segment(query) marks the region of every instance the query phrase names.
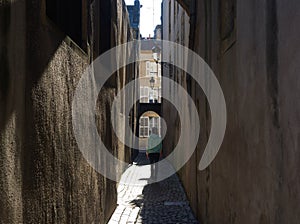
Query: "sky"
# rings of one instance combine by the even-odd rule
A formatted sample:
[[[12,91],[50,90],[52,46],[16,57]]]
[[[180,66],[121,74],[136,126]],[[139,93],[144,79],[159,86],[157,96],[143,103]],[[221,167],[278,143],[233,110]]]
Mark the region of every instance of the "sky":
[[[140,32],[143,37],[148,37],[150,33],[151,37],[154,35],[154,30],[156,26],[156,25],[161,24],[161,19],[160,21],[161,13],[161,4],[162,0],[140,0],[140,4],[144,7],[141,8],[140,28]],[[134,5],[134,0],[125,0],[126,5]],[[154,6],[154,18],[153,15],[153,4]],[[153,22],[153,17],[154,19],[154,25]]]

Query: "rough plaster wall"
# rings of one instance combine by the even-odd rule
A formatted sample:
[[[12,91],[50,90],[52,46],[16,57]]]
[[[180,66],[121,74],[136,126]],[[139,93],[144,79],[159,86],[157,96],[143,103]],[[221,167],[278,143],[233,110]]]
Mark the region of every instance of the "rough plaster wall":
[[[200,90],[193,86],[192,95],[199,106],[202,132],[197,151],[188,164],[179,172],[193,209],[202,223],[299,223],[299,203],[300,199],[299,174],[299,136],[300,108],[298,92],[299,84],[299,32],[297,28],[300,21],[299,1],[268,0],[266,1],[245,1],[237,3],[237,25],[236,42],[225,54],[220,51],[222,44],[220,40],[219,29],[220,18],[218,1],[197,1],[197,17],[193,40],[194,50],[198,53],[209,63],[219,80],[225,95],[228,113],[228,124],[224,142],[216,158],[209,168],[204,171],[197,171],[197,167],[209,134],[209,109]]]
[[[112,28],[111,26],[113,36],[112,41],[112,47],[125,43],[129,41],[133,40],[133,34],[131,29],[129,25],[130,23],[128,14],[125,2],[122,0],[115,0],[111,2],[112,6]],[[137,67],[136,63],[126,67],[121,68],[115,73],[115,77],[117,77],[116,90],[119,91],[129,82],[133,80],[135,74],[137,74]],[[118,127],[122,130],[124,130],[125,122],[129,122],[128,116],[125,113],[125,106],[126,98],[133,98],[133,91],[131,96],[122,96],[122,105],[120,106],[119,121]],[[116,142],[117,140],[119,145],[118,157],[127,162],[130,162],[131,156],[130,150],[128,147],[121,143],[121,141],[116,138]],[[114,59],[123,65],[126,58],[122,55],[117,55],[118,56]],[[136,53],[129,50],[126,54],[128,56]],[[130,122],[135,117],[134,112],[130,117]],[[128,138],[126,132],[123,138]]]
[[[166,155],[172,151],[176,146],[180,135],[188,135],[194,131],[190,128],[197,118],[196,116],[191,116],[189,110],[188,99],[181,97],[178,100],[178,105],[185,109],[185,113],[189,116],[180,117],[173,106],[166,101],[163,101],[163,117],[167,122],[169,130],[163,142],[163,150]],[[163,3],[163,39],[169,40],[189,47],[190,18],[181,6],[174,0],[165,0]],[[195,155],[190,159],[188,164],[178,172],[185,187],[187,187],[187,193],[189,198],[197,198],[196,170],[193,168],[196,167]],[[163,67],[163,75],[181,84],[186,90],[191,91],[185,72],[171,66],[169,67]],[[174,58],[180,58],[183,60],[187,60],[180,55],[173,49],[163,49],[163,54],[169,55],[170,61],[174,61]],[[163,88],[169,88],[169,94],[178,94],[175,85],[171,84],[168,87],[163,84]],[[186,141],[187,138],[183,137],[185,148],[190,147],[190,142]],[[190,200],[193,209],[197,207],[197,200]],[[183,133],[179,131],[182,127]],[[201,130],[203,129],[202,122],[201,124]],[[184,147],[181,152],[184,153]]]
[[[299,127],[300,123],[300,99],[299,95],[300,79],[299,75],[300,71],[300,66],[299,39],[300,33],[298,28],[300,20],[300,6],[299,1],[292,0],[288,2],[282,1],[277,1],[278,35],[278,90],[279,112],[279,116],[282,138],[281,148],[283,166],[281,167],[282,175],[282,193],[279,198],[281,202],[282,215],[280,217],[281,222],[285,222],[285,220],[291,220],[290,223],[296,223],[300,218],[300,210],[299,206],[300,198],[300,186],[299,188],[300,178],[299,174],[300,172],[300,131]]]
[[[31,223],[45,222],[50,223],[65,223],[103,221],[105,214],[104,207],[100,204],[105,198],[105,192],[113,193],[113,185],[106,186],[104,179],[89,166],[78,150],[72,131],[71,114],[71,104],[74,91],[83,70],[87,65],[87,60],[77,54],[63,41],[55,53],[39,79],[34,82],[30,82],[30,77],[26,84],[26,125],[24,159],[23,172],[24,222]],[[36,74],[34,66],[29,73]],[[35,53],[30,57],[35,57]]]
[[[174,32],[176,25],[180,26],[180,24],[175,24],[174,22],[177,15],[175,13],[175,9],[177,5],[174,0],[163,0],[163,39],[176,42],[177,40],[178,33]],[[177,111],[175,112],[173,111],[174,107],[166,100],[162,99],[163,103],[162,108],[163,119],[165,119],[168,128],[172,127],[172,130],[176,130],[180,129],[180,120]],[[180,133],[173,131],[167,131],[166,136],[163,141],[163,150],[165,154],[169,154],[171,150],[175,148],[177,143],[178,139]],[[171,79],[175,78],[174,71],[174,66],[163,66],[162,69],[163,75]],[[166,55],[163,57],[168,57],[170,61],[174,61],[174,57],[176,57],[175,52],[174,54],[174,49],[164,48],[162,53]],[[162,82],[162,88],[170,91],[167,93],[171,95],[176,93],[176,89],[175,89],[174,85],[170,84],[170,86],[166,86],[166,84]],[[173,24],[170,26],[168,25]]]
[[[83,52],[67,37],[54,26],[45,15],[42,1],[30,1],[26,3],[22,1],[18,1],[9,7],[0,6],[1,40],[1,63],[0,108],[0,197],[0,211],[1,223],[105,223],[112,213],[116,205],[116,183],[104,178],[90,167],[79,151],[73,134],[71,116],[71,103],[76,86],[91,57]],[[96,118],[100,133],[108,147],[111,147],[112,153],[120,159],[130,160],[130,151],[124,151],[124,146],[118,142],[110,127],[110,106],[117,90],[114,86],[103,89],[98,102],[99,109]],[[123,18],[121,26],[126,31],[115,34],[123,36],[116,42],[112,42],[112,46],[131,39],[131,33],[126,32],[129,28],[127,14],[119,12],[119,17]],[[118,20],[115,16],[111,20]],[[120,119],[116,122],[124,122]],[[123,72],[123,76],[128,75]]]
[[[10,6],[9,1],[1,1],[0,10],[0,190],[0,211],[1,223],[22,223],[22,200],[21,196],[22,192],[21,151],[23,144],[24,122],[24,103],[25,57],[25,17],[24,10],[25,6],[24,2],[17,2],[13,4],[14,8]]]

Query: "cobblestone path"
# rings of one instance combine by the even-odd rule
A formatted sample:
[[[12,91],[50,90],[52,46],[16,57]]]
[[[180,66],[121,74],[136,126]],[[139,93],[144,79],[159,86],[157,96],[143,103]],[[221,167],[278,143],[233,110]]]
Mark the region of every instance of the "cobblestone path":
[[[149,163],[144,152],[140,152],[136,160],[124,173],[118,187],[118,205],[108,224],[120,224],[133,223],[160,224],[158,223],[169,224],[198,223],[193,214],[190,207],[181,184],[176,174],[158,183],[148,184],[151,175],[150,170],[150,166],[144,166]]]

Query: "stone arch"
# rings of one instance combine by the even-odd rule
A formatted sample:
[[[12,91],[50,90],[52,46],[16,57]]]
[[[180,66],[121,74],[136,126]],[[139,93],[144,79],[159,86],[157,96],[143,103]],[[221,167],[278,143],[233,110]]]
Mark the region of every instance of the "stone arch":
[[[151,112],[150,111],[154,112],[160,116],[161,116],[161,104],[159,103],[140,103],[139,106],[138,115],[137,119],[139,120],[142,115],[147,112]]]

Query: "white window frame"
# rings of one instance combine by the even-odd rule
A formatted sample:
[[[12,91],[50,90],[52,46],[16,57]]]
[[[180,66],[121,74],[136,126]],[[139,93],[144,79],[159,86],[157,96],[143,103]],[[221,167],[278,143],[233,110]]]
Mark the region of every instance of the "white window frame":
[[[158,77],[161,77],[161,64],[158,64]]]
[[[151,76],[151,62],[150,61],[146,61],[146,75],[147,77]]]
[[[158,135],[161,136],[161,118],[159,117],[152,117],[149,119],[149,133],[150,136],[150,132],[152,133],[152,131],[151,131],[150,130],[151,130],[153,129],[151,128],[156,127],[158,131]]]
[[[140,103],[148,103],[149,101],[149,87],[145,86],[141,86],[140,89]]]
[[[159,117],[158,120],[158,129],[159,135],[161,138],[161,117]]]
[[[149,90],[149,101],[152,100],[154,101],[154,91],[151,87]]]
[[[146,76],[149,77],[156,77],[156,76],[160,77],[161,75],[161,67],[159,63],[158,65],[155,63],[157,62],[150,61],[146,61]],[[157,73],[157,66],[158,66],[159,71]]]
[[[144,117],[143,115],[140,119],[139,128],[139,136],[142,137],[149,137],[149,117]]]
[[[153,94],[152,97],[153,95],[153,100],[157,99],[158,101],[158,90],[159,92],[158,88],[154,88],[153,90]]]
[[[161,91],[161,87],[159,87],[158,90],[158,102],[161,103],[161,98],[162,92]]]

